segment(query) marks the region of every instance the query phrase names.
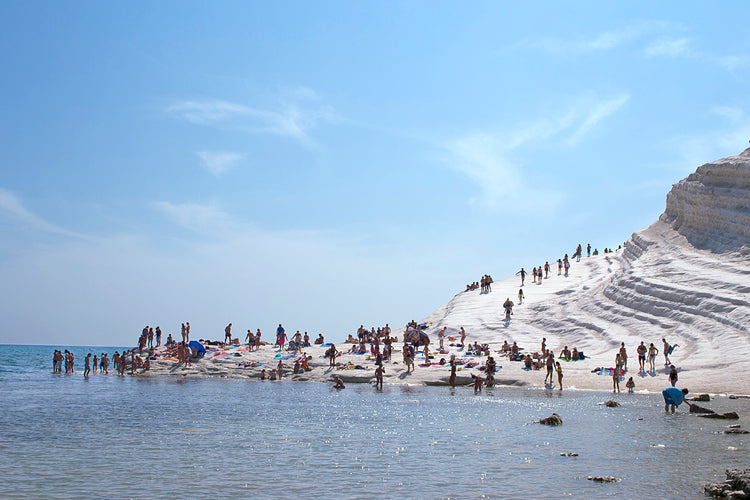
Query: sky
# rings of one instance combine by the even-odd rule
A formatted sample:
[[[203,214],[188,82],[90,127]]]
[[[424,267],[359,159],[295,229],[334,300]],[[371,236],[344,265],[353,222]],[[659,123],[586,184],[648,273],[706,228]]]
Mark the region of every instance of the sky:
[[[497,280],[571,252],[577,244],[614,248],[660,217],[669,188],[704,163],[743,152],[750,138],[750,35],[748,2],[461,2],[435,1],[377,2],[5,1],[0,7],[0,343],[66,345],[133,345],[146,324],[178,335],[181,322],[191,322],[191,338],[221,338],[230,321],[236,337],[258,327],[270,338],[278,324],[339,342],[361,325],[398,327],[429,314],[487,272]]]

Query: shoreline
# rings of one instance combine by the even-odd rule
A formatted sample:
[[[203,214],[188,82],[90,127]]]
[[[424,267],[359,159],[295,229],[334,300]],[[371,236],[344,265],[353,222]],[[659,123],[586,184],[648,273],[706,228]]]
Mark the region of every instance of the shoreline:
[[[329,359],[323,356],[328,346],[312,345],[297,352],[282,350],[272,345],[263,345],[257,350],[248,351],[246,343],[216,346],[206,344],[207,351],[204,357],[195,360],[188,366],[171,358],[164,359],[165,347],[156,348],[157,356],[153,359],[149,370],[135,369],[133,377],[215,377],[245,379],[259,379],[263,369],[268,374],[281,360],[284,371],[281,381],[319,382],[333,385],[335,375],[339,375],[345,384],[375,384],[375,359],[369,354],[364,355],[344,353],[337,356],[337,367],[329,367]],[[632,376],[636,384],[633,394],[658,394],[669,385],[667,373],[663,366],[654,373],[629,370],[621,380],[621,392],[612,393],[612,376],[592,374],[593,369],[603,366],[597,356],[582,360],[563,363],[563,390],[558,390],[556,376],[554,385],[544,384],[545,370],[524,370],[522,362],[512,361],[496,352],[501,345],[490,343],[491,354],[496,360],[498,368],[495,374],[495,386],[553,391],[598,391],[609,394],[626,394],[625,381]],[[425,359],[417,355],[414,371],[407,374],[399,346],[393,350],[393,360],[383,362],[384,371],[383,383],[392,386],[449,386],[450,369],[448,364],[451,354],[455,354],[457,360],[477,363],[472,367],[459,366],[455,387],[470,385],[474,376],[485,376],[480,368],[488,358],[487,356],[467,356],[457,347],[447,347],[444,354],[431,352],[434,362],[431,366],[419,366]],[[730,391],[713,383],[700,383],[700,374],[689,371],[681,371],[677,387],[688,387],[691,396],[708,393],[711,397],[745,396],[742,390]],[[309,370],[293,374],[294,361],[303,355],[309,358]],[[336,346],[342,349],[354,345],[341,343]],[[445,365],[438,365],[441,359],[445,360]]]

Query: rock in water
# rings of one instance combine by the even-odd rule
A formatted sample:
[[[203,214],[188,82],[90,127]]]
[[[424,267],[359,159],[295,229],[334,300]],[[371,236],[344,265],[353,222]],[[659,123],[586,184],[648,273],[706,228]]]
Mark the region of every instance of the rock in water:
[[[710,396],[707,394],[701,394],[696,396],[692,398],[691,397],[691,401],[707,402],[710,401]]]
[[[699,405],[693,404],[688,403],[690,408],[690,413],[712,414],[715,413],[713,410],[701,407]]]
[[[621,405],[615,401],[611,400],[605,402],[602,404],[608,407],[620,407]]]
[[[554,413],[549,417],[541,419],[538,423],[545,425],[553,426],[557,426],[562,425],[562,420],[561,418],[558,414]]]
[[[750,498],[750,470],[741,470],[734,469],[726,471],[727,480],[722,483],[715,483],[707,484],[704,488],[705,494],[717,497],[740,498]]]
[[[585,479],[587,479],[594,482],[605,483],[612,483],[620,481],[621,480],[612,476],[589,476]]]
[[[750,431],[745,430],[737,428],[731,428],[723,430],[723,433],[728,434],[746,434],[750,433]]]
[[[715,413],[701,414],[698,415],[699,417],[719,419],[730,419],[734,420],[739,419],[738,413],[733,412],[726,412],[728,413],[719,414]]]

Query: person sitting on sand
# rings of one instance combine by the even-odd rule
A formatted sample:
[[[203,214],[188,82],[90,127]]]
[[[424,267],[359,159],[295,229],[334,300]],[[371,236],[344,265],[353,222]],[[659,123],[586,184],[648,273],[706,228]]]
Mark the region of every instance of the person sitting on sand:
[[[561,353],[560,357],[569,361],[572,359],[572,355],[570,349],[569,351],[568,346],[565,346]]]
[[[662,391],[662,393],[665,403],[665,412],[669,413],[671,408],[671,413],[675,413],[675,408],[683,402],[685,397],[689,393],[688,389],[679,389],[675,387],[668,387]]]
[[[580,360],[579,353],[576,347],[574,347],[571,354],[571,359],[575,361]]]
[[[274,381],[277,379],[276,371],[275,369],[271,369],[269,377],[269,380]]]
[[[523,359],[524,365],[524,369],[527,370],[531,370],[532,368],[533,360],[530,354],[526,355]]]
[[[319,334],[318,338],[314,341],[314,344],[323,344],[324,342],[324,338],[322,334]],[[352,341],[354,340],[352,336]],[[350,336],[351,338],[351,335]]]
[[[299,374],[301,366],[300,360],[298,359],[296,359],[294,365],[293,370],[293,374]]]
[[[505,340],[501,348],[501,352],[504,353],[508,353],[510,350],[510,346],[507,341],[508,340]]]
[[[334,388],[339,390],[341,389],[345,389],[345,386],[340,376],[338,375],[336,375],[334,376],[335,380],[335,385],[333,386]]]

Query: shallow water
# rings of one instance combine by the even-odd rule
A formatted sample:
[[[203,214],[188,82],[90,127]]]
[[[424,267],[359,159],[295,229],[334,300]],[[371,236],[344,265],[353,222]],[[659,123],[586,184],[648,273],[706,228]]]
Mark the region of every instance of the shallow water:
[[[660,395],[494,388],[476,396],[467,388],[388,386],[380,393],[368,385],[350,386],[341,392],[319,383],[216,379],[138,378],[110,376],[51,375],[51,347],[0,346],[0,430],[0,478],[0,498],[78,498],[82,497],[163,498],[177,493],[189,498],[389,497],[414,498],[639,498],[703,498],[703,484],[723,478],[724,468],[748,466],[748,437],[718,433],[731,422],[707,420],[685,414],[665,415]],[[749,425],[747,401],[722,399],[702,404],[720,411],[737,410],[744,428]],[[556,411],[565,423],[555,428],[531,423]],[[585,476],[617,476],[621,482],[601,485],[587,480]],[[621,402],[622,408],[607,408],[597,404],[609,398]],[[579,453],[579,457],[560,457],[567,452]]]

